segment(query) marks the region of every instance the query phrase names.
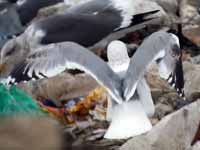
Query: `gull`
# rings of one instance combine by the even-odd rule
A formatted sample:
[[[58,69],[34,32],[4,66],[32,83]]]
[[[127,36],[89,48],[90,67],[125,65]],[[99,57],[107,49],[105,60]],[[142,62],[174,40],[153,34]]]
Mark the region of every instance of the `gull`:
[[[173,34],[162,31],[153,34],[146,39],[137,50],[133,57],[129,59],[126,46],[121,42],[117,41],[109,45],[108,50],[108,56],[109,64],[116,74],[117,73],[123,80],[123,100],[126,101],[119,105],[111,97],[108,99],[108,103],[107,120],[112,122],[108,129],[104,137],[110,139],[122,139],[127,138],[138,135],[144,133],[148,131],[152,128],[151,124],[147,117],[152,117],[155,111],[155,109],[149,87],[144,77],[145,72],[149,65],[154,61],[158,64],[159,72],[160,76],[168,81],[177,91],[179,95],[184,98],[184,81],[180,47],[179,40],[177,36]]]
[[[5,29],[0,32],[0,41],[6,41],[15,37],[23,33],[26,27],[25,26],[33,20],[36,16],[38,12],[41,8],[56,4],[60,2],[63,2],[63,0],[19,0],[2,0],[0,3],[0,16],[1,22],[3,22],[3,24],[1,24],[1,28],[3,29]],[[12,25],[11,23],[12,21]]]
[[[80,44],[87,47],[93,45],[108,35],[112,33],[153,19],[152,15],[158,12],[160,10],[152,10],[145,12],[137,14],[136,11],[137,6],[141,4],[141,0],[132,1],[134,0],[125,0],[127,1],[119,0],[105,0],[101,1],[97,0],[88,0],[88,1],[73,6],[67,9],[65,13],[57,15],[51,16],[41,20],[35,21],[28,26],[25,32],[25,36],[29,41],[34,42],[34,41],[38,44],[45,44],[61,42],[66,41],[72,41]],[[54,4],[59,2],[61,0],[47,0],[44,2],[40,0],[34,0],[36,1],[28,0],[18,0],[19,9],[19,13],[22,12],[21,16],[23,16],[24,20],[29,20],[30,16],[34,15],[35,10],[43,6]],[[27,13],[30,11],[31,13]]]
[[[153,19],[152,15],[158,12],[160,10],[153,10],[142,13],[136,14],[135,11],[135,6],[139,5],[142,2],[139,0],[135,1],[131,0],[91,0],[90,1],[76,5],[71,7],[63,14],[48,17],[44,19],[35,21],[28,26],[24,33],[17,37],[7,42],[3,47],[1,53],[1,59],[0,72],[5,72],[7,75],[12,69],[14,64],[18,64],[21,59],[26,58],[30,51],[34,51],[38,47],[42,45],[48,45],[46,44],[65,42],[65,41],[77,43],[85,47],[89,47],[90,48],[97,43],[111,34],[114,34],[128,28]],[[106,44],[104,47],[108,46]],[[26,0],[27,2],[30,0]]]
[[[180,96],[184,97],[184,81],[180,47],[178,38],[176,35],[163,31],[158,31],[147,37],[139,47],[134,55],[129,60],[127,53],[127,49],[123,43],[114,41],[109,44],[108,49],[108,57],[109,61],[108,64],[101,59],[86,48],[74,42],[67,42],[51,44],[37,48],[34,52],[31,52],[27,58],[16,66],[11,72],[7,80],[7,84],[16,84],[22,81],[26,81],[52,77],[62,72],[66,69],[77,69],[82,70],[93,77],[101,85],[106,88],[110,97],[108,103],[108,114],[107,118],[111,123],[105,135],[105,138],[112,139],[124,139],[144,133],[150,130],[152,126],[147,116],[152,116],[155,110],[150,91],[150,89],[144,78],[145,71],[150,63],[156,62],[158,66],[160,76],[169,81],[171,85],[175,88]]]

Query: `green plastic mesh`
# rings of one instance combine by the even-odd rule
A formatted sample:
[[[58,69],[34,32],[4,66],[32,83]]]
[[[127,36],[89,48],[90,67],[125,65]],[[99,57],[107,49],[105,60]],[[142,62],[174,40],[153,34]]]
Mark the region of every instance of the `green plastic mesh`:
[[[48,113],[46,112],[40,108],[40,106],[30,97],[24,92],[15,86],[6,87],[5,85],[1,84],[0,85],[0,115],[16,115],[20,114],[29,115],[44,115]]]

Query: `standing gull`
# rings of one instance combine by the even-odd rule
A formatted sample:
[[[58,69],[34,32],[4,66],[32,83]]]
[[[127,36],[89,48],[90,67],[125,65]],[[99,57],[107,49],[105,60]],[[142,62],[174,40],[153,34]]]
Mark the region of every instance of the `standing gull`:
[[[114,58],[109,53],[113,51],[113,47],[119,52],[115,45],[115,42],[108,46],[108,55],[110,61],[108,65],[102,60],[87,49],[73,42],[66,42],[55,44],[51,44],[46,46],[42,46],[29,54],[27,58],[15,67],[8,78],[7,83],[11,84],[14,83],[16,84],[21,81],[27,81],[33,79],[33,80],[56,75],[67,69],[79,69],[84,71],[89,74],[108,90],[109,95],[111,96],[110,100],[111,106],[107,108],[110,115],[111,124],[104,138],[115,139],[127,138],[146,132],[151,129],[151,125],[147,117],[147,115],[151,116],[154,112],[154,107],[149,88],[144,78],[144,74],[147,67],[150,64],[154,61],[158,64],[159,71],[161,76],[172,83],[178,92],[178,93],[183,95],[183,87],[184,85],[181,56],[181,51],[179,47],[179,39],[174,35],[163,31],[159,31],[152,34],[145,40],[137,50],[133,57],[129,60],[127,56],[127,49],[122,45],[117,44],[121,49],[122,59],[120,57]],[[122,63],[124,69],[118,70],[112,61],[117,60],[118,64]]]

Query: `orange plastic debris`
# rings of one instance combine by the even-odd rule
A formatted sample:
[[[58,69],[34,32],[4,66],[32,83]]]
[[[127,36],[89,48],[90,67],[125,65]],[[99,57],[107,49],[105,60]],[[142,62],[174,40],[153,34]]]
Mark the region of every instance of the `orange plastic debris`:
[[[90,92],[89,95],[82,99],[75,105],[71,107],[68,109],[66,110],[70,113],[78,113],[80,115],[85,115],[89,113],[89,110],[94,108],[96,103],[100,100],[106,99],[102,97],[104,96],[102,95],[104,95],[106,91],[105,88],[101,87],[97,87],[97,88]]]
[[[38,101],[38,103],[41,107],[43,109],[49,112],[49,114],[53,117],[57,119],[63,123],[72,124],[73,124],[77,121],[72,117],[74,116],[83,117],[88,115],[90,110],[95,108],[95,105],[99,102],[103,103],[106,102],[106,97],[104,97],[106,90],[102,87],[97,87],[97,88],[90,92],[85,98],[81,99],[78,103],[73,106],[72,106],[69,108],[58,108],[46,106],[45,105]]]

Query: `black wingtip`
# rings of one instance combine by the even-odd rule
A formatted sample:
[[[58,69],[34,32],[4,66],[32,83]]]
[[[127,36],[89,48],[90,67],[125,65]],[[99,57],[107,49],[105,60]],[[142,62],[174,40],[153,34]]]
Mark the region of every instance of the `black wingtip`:
[[[183,87],[181,85],[180,87],[179,81],[178,83],[176,79],[175,81],[175,75],[172,75],[172,76],[168,78],[168,81],[169,85],[175,89],[179,97],[180,97],[184,100],[186,100],[186,99]]]
[[[138,14],[134,15],[135,16],[146,17],[150,15],[154,14],[160,11],[161,10],[152,10],[154,11],[150,11]]]
[[[184,86],[184,75],[183,71],[182,60],[180,56],[179,59],[176,63],[176,66],[174,72],[170,74],[169,78],[167,80],[170,85],[174,88],[175,88],[179,96],[185,100],[186,98],[185,99]]]
[[[130,26],[131,26],[145,22],[151,20],[156,19],[156,17],[152,17],[148,18],[148,16],[152,15],[160,11],[161,10],[152,10],[154,11],[150,11],[143,13],[137,14],[133,16],[132,22]]]
[[[38,80],[44,78],[48,78],[47,76],[40,72],[37,75],[34,70],[30,76],[28,75],[29,67],[27,65],[26,61],[22,61],[21,63],[15,65],[13,69],[9,75],[9,77],[7,79],[7,84],[10,85],[14,85],[18,84],[22,82],[27,82],[31,80]]]

